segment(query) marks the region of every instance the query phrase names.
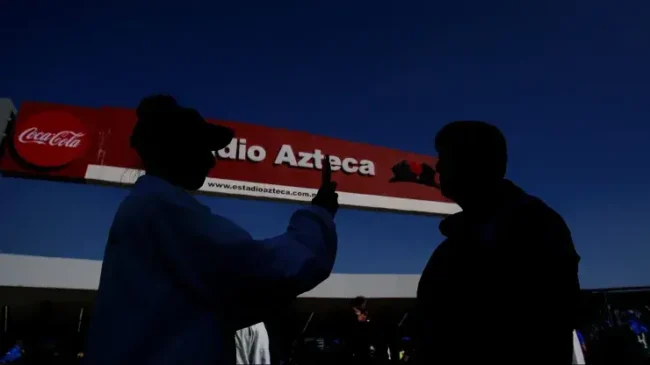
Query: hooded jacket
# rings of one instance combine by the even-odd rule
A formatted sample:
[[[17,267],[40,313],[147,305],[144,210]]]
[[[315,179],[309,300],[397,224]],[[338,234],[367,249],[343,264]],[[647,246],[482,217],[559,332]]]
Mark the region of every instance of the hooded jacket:
[[[508,181],[504,181],[503,196],[490,218],[475,221],[462,211],[440,222],[440,230],[446,238],[435,250],[426,266],[420,280],[417,293],[416,359],[418,364],[453,364],[467,361],[509,363],[572,364],[572,335],[579,296],[578,269],[579,257],[575,250],[569,230],[562,217],[537,198],[529,195]]]
[[[330,275],[337,249],[337,236],[331,215],[323,209],[313,206],[296,211],[291,218],[286,233],[267,240],[255,240],[245,230],[226,218],[216,215],[185,191],[159,178],[145,175],[139,179],[116,213],[109,235],[84,361],[87,365],[168,364],[233,364],[235,360],[234,336],[237,330],[261,322],[277,302],[283,304],[318,285]]]

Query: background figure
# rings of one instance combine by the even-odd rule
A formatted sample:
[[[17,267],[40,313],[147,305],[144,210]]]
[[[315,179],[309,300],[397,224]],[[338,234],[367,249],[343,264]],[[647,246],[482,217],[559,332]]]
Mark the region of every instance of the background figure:
[[[246,328],[241,329],[235,333],[236,359],[238,365],[248,365],[252,364],[261,365],[271,365],[269,339],[265,324],[261,322]]]
[[[584,342],[580,339],[581,335],[578,331],[574,331],[573,346],[573,364],[576,365],[581,365],[585,364],[585,359],[583,349],[584,351],[583,344]]]
[[[389,362],[393,355],[398,358],[396,351],[392,350],[395,354],[391,354],[391,345],[392,341],[389,341],[393,334],[391,330],[382,326],[371,318],[367,298],[360,296],[353,299],[350,304],[351,311],[354,316],[346,333],[345,345],[346,361],[352,364],[384,364]]]
[[[642,316],[640,311],[629,310],[628,313],[628,321],[627,321],[631,331],[636,335],[639,343],[644,353],[648,353],[648,338],[647,340],[648,329],[646,325],[641,321]]]
[[[601,365],[614,364],[637,365],[646,363],[645,357],[634,333],[624,326],[613,326],[604,329],[601,333],[597,340],[593,342],[589,349],[587,364]]]
[[[0,364],[24,364],[23,358],[25,353],[23,341],[18,339],[15,344],[11,347],[5,353],[0,356]]]
[[[528,194],[505,178],[508,155],[505,138],[497,128],[484,122],[460,121],[445,125],[435,137],[435,146],[439,158],[436,169],[440,175],[440,185],[443,195],[457,203],[463,211],[443,219],[439,229],[446,238],[434,251],[422,274],[417,291],[416,346],[415,355],[419,364],[453,364],[462,360],[469,363],[518,363],[529,360],[547,364],[572,364],[573,335],[580,296],[578,277],[578,257],[569,230],[561,216],[539,199]],[[468,351],[464,346],[466,328],[479,328],[487,334]],[[535,312],[536,327],[521,334],[520,323]],[[462,316],[452,316],[448,313],[466,313]]]

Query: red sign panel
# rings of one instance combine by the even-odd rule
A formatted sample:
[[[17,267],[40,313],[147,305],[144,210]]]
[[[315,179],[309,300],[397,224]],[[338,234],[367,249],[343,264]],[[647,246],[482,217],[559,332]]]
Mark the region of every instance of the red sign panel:
[[[443,197],[434,185],[435,161],[432,157],[293,131],[235,122],[209,120],[234,128],[237,137],[225,148],[216,152],[218,161],[200,192],[260,198],[300,201],[310,201],[318,188],[323,157],[329,154],[334,178],[339,187],[340,204],[344,206],[435,214],[449,214],[459,211],[458,207]],[[46,178],[72,178],[121,184],[133,184],[142,173],[138,156],[129,146],[129,140],[136,118],[134,110],[117,108],[101,108],[95,109],[39,103],[23,103],[4,158],[0,161],[0,169],[4,172]],[[428,170],[428,179],[422,178]]]

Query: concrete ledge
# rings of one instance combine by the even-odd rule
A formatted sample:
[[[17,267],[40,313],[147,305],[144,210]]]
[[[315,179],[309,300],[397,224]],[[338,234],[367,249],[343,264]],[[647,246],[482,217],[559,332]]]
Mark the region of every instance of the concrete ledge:
[[[0,286],[92,290],[97,290],[101,273],[102,261],[62,258],[6,254],[0,254]],[[307,298],[349,298],[361,295],[371,298],[415,298],[419,275],[365,274],[332,274],[331,277],[313,290],[300,296]]]

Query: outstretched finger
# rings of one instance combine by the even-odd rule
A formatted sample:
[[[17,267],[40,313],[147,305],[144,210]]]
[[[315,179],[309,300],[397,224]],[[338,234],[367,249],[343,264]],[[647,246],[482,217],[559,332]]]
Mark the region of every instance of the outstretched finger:
[[[321,185],[324,186],[328,185],[331,181],[331,171],[332,173],[329,155],[326,155],[323,161],[322,178]]]
[[[337,183],[335,182],[330,182],[329,184],[331,191],[336,191],[337,187]]]

